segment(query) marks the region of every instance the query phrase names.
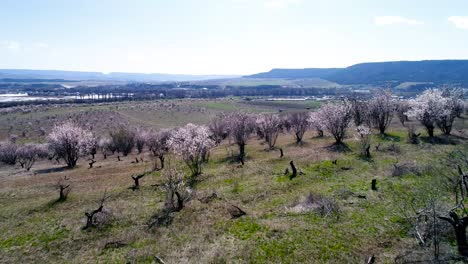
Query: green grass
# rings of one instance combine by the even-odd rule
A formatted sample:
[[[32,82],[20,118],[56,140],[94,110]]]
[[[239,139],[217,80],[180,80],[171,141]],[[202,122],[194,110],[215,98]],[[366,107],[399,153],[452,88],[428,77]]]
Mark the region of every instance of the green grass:
[[[416,251],[421,250],[410,232],[412,227],[399,211],[407,202],[413,200],[419,207],[432,192],[439,192],[441,204],[448,207],[453,203],[451,193],[443,186],[444,174],[449,170],[440,163],[451,151],[458,149],[466,152],[466,140],[454,137],[458,144],[431,144],[423,142],[419,145],[406,144],[406,132],[395,119],[386,136],[372,136],[371,161],[359,157],[353,134],[344,140],[350,150],[346,152],[338,152],[329,147],[333,142],[332,137],[315,138],[313,132],[306,133],[304,145],[297,147],[291,134],[280,135],[276,146],[284,149],[285,157],[279,158],[279,151],[266,151],[266,146],[254,137],[248,141],[246,165],[240,166],[227,153],[237,153],[236,145],[229,146],[227,142],[214,149],[194,188],[194,195],[181,212],[175,213],[170,226],[148,229],[147,221],[164,206],[165,195],[161,188],[151,186],[162,182],[161,172],[146,176],[141,181],[141,191],[128,190],[133,183],[129,175],[141,172],[151,164],[149,155],[144,156],[146,163],[131,164],[138,154],[132,154],[118,163],[114,155],[105,160],[98,154],[94,170],[87,168],[85,159],[80,159],[78,168],[63,172],[33,173],[39,170],[59,166],[47,161],[38,162],[30,173],[2,165],[0,172],[0,262],[81,263],[95,262],[108,263],[152,263],[156,255],[168,263],[363,263],[370,255],[375,255],[378,263],[393,263],[395,256],[409,249]],[[70,109],[89,109],[92,117],[108,117],[110,112],[116,111],[133,124],[145,124],[151,127],[175,126],[190,121],[204,123],[217,113],[245,107],[253,111],[273,112],[279,105],[275,103],[258,105],[243,101],[176,100],[159,102],[123,103],[118,105],[70,107]],[[339,213],[330,217],[323,217],[313,211],[296,213],[286,209],[302,201],[310,193],[318,194],[338,202]],[[84,212],[95,209],[104,189],[113,197],[104,206],[114,214],[113,221],[104,227],[83,232]],[[66,174],[70,177],[74,188],[66,202],[56,203],[57,195],[54,185],[59,177]],[[391,177],[393,163],[411,162],[425,169],[420,176],[409,173],[398,177]],[[19,115],[12,129],[20,131],[22,125],[38,118],[44,123],[49,109],[37,114]],[[247,212],[246,216],[232,220],[227,210],[229,204],[238,206]],[[292,159],[302,173],[292,180],[284,172]],[[188,171],[184,164],[171,155],[166,160],[183,171]],[[456,253],[452,237],[443,237],[443,245]],[[208,203],[202,203],[198,199],[216,192],[219,197]],[[105,248],[106,243],[121,241],[123,246],[115,248]],[[463,118],[456,122],[456,129],[468,129]],[[288,107],[286,111],[297,111],[305,106],[301,103]],[[399,154],[385,149],[393,143],[400,148]],[[371,179],[377,179],[378,192],[370,190]],[[171,112],[160,105],[174,102]],[[8,116],[0,116],[0,122],[6,123]],[[381,150],[376,152],[373,147],[379,143]],[[42,138],[38,134],[34,140]]]

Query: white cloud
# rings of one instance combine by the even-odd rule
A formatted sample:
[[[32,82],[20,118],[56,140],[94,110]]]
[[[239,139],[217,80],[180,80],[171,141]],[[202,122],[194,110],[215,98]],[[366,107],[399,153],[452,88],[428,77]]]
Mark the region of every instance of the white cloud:
[[[468,17],[466,16],[452,16],[448,18],[448,21],[452,22],[457,28],[464,29],[468,29]]]
[[[19,51],[21,48],[20,44],[18,42],[14,41],[0,41],[0,48],[5,49],[12,51]]]
[[[374,18],[374,21],[376,25],[392,25],[396,24],[415,25],[423,25],[424,23],[423,21],[410,19],[398,16],[379,16]]]

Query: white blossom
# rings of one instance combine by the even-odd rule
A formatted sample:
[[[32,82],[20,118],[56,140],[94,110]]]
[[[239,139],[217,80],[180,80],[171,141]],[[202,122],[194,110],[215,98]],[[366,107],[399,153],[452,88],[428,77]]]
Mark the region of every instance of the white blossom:
[[[182,158],[190,169],[194,177],[195,176],[201,174],[201,166],[210,149],[215,146],[215,142],[211,138],[211,134],[209,130],[206,126],[200,126],[189,123],[185,126],[174,131],[168,140],[168,144],[175,154]]]

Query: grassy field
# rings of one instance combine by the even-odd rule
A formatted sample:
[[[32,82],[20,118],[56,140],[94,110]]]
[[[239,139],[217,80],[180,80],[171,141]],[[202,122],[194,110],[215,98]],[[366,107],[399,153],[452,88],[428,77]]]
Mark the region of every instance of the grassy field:
[[[186,100],[169,100],[116,103],[89,105],[62,105],[43,107],[19,108],[11,112],[0,112],[0,140],[8,139],[9,135],[15,135],[22,141],[39,141],[44,138],[41,127],[47,134],[55,123],[63,121],[70,118],[78,121],[83,125],[95,131],[108,133],[110,124],[126,124],[151,128],[171,128],[184,125],[189,122],[203,124],[207,123],[219,113],[241,110],[252,112],[278,112],[280,109],[285,112],[303,110],[309,107],[314,108],[320,106],[317,101],[292,102],[288,101],[247,101],[239,99],[224,99],[210,100],[196,99]]]
[[[173,215],[172,223],[168,226],[149,228],[148,223],[152,216],[162,208],[165,199],[163,191],[154,185],[162,182],[161,172],[156,172],[143,178],[141,191],[127,189],[132,185],[131,175],[149,169],[151,165],[150,156],[144,156],[145,162],[133,163],[138,154],[132,154],[119,162],[114,155],[104,159],[99,153],[93,169],[88,169],[86,158],[81,159],[77,168],[66,170],[50,161],[38,162],[29,173],[17,167],[0,166],[0,262],[7,263],[156,263],[155,256],[169,263],[363,263],[374,254],[377,263],[394,263],[395,257],[407,252],[430,254],[430,250],[420,247],[411,232],[411,225],[401,212],[408,202],[423,199],[432,192],[439,194],[441,207],[451,205],[453,197],[441,182],[453,168],[443,167],[443,159],[454,150],[467,151],[468,118],[464,116],[456,121],[454,136],[442,138],[438,144],[431,144],[424,140],[418,146],[406,143],[406,131],[395,118],[386,137],[373,136],[372,159],[367,161],[359,156],[352,127],[346,140],[349,150],[338,151],[330,147],[333,141],[331,137],[317,138],[312,130],[306,133],[304,145],[296,145],[292,134],[281,134],[276,145],[284,149],[285,157],[279,158],[279,151],[266,151],[267,146],[253,136],[248,143],[246,165],[240,166],[231,159],[238,150],[227,141],[212,151],[210,158],[194,188],[194,194],[183,210]],[[1,137],[6,139],[11,132],[20,135],[23,130],[28,129],[23,141],[42,141],[43,137],[37,130],[37,123],[48,131],[54,122],[69,117],[85,116],[97,131],[106,131],[99,123],[99,119],[112,117],[119,122],[157,128],[181,126],[188,122],[205,123],[218,113],[242,109],[254,112],[276,112],[280,108],[287,112],[319,105],[315,102],[250,102],[235,100],[175,100],[42,109],[28,113],[16,112],[0,116]],[[113,215],[112,221],[105,227],[83,231],[85,212],[97,208],[97,202],[105,190],[112,196],[104,205]],[[327,218],[313,211],[298,212],[291,209],[311,193],[325,197],[338,205],[338,212]],[[68,201],[57,203],[58,194],[53,185],[64,175],[71,177],[72,189]],[[456,253],[453,235],[448,231],[442,238],[441,250],[445,256]],[[395,166],[410,163],[419,170],[392,177]],[[283,174],[292,159],[301,172],[293,181]],[[230,205],[240,206],[248,215],[232,220],[227,210]],[[167,162],[188,174],[188,169],[174,157],[169,157]],[[217,198],[205,204],[198,199],[217,193]],[[378,190],[372,192],[370,182],[377,178]],[[379,151],[373,149],[380,142]]]

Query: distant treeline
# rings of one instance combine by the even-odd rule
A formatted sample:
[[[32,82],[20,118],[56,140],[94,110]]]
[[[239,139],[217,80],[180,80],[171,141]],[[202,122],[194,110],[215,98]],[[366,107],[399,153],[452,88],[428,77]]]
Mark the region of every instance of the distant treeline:
[[[125,85],[79,86],[72,88],[66,88],[52,84],[42,84],[38,85],[34,84],[16,84],[12,86],[5,86],[0,83],[0,90],[8,90],[8,92],[25,93],[34,96],[74,96],[74,99],[30,101],[24,102],[8,102],[0,103],[0,107],[7,107],[20,105],[41,104],[80,103],[92,103],[137,100],[171,99],[182,98],[219,98],[231,96],[302,96],[349,95],[353,93],[352,89],[342,88],[290,88],[273,85],[264,85],[252,87],[234,86],[218,87],[220,86],[204,86],[188,84],[148,84],[134,83]]]

